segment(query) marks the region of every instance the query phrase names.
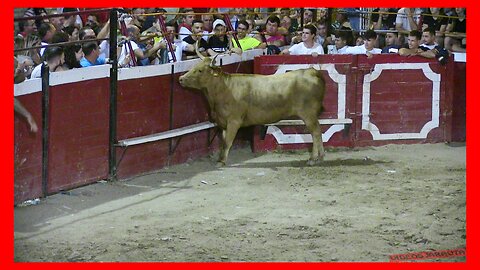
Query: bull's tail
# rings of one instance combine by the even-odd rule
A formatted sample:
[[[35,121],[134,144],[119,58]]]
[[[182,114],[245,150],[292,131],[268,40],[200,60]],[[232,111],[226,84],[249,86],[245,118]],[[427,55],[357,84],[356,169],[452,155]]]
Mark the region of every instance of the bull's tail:
[[[323,100],[326,88],[325,81],[323,75],[321,71],[315,69],[315,75],[317,78],[318,85],[317,83],[318,89],[321,91],[320,96],[320,107],[317,114],[318,115],[322,114],[324,110]]]
[[[324,111],[323,101],[322,104],[320,107],[319,112],[318,110],[318,115],[321,115]]]

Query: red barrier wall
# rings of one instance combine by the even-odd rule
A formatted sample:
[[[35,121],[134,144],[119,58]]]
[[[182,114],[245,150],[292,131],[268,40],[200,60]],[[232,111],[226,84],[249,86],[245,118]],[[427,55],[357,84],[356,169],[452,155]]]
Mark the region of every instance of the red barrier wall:
[[[466,62],[454,62],[453,83],[453,88],[452,115],[452,141],[466,141]]]
[[[324,110],[321,119],[349,119],[349,116],[355,111],[351,111],[355,104],[355,98],[354,94],[355,84],[347,83],[355,80],[354,74],[350,68],[356,65],[356,57],[352,55],[325,55],[320,57],[304,56],[295,55],[297,56],[260,56],[255,59],[255,73],[268,75],[273,74],[279,71],[279,65],[282,65],[287,73],[289,69],[308,68],[309,66],[323,64],[328,70],[321,69],[326,83],[326,90],[324,100]],[[257,127],[254,136],[254,147],[255,151],[270,150],[278,146],[283,149],[293,149],[309,147],[310,143],[283,144],[277,145],[276,139],[271,135],[266,135],[264,139],[261,138],[263,135],[260,128]],[[334,132],[329,139],[329,145],[334,146],[353,146],[353,138],[351,133]],[[304,126],[283,126],[279,129],[285,134],[303,134],[308,133]],[[325,133],[330,128],[334,129],[333,125],[322,125],[322,132]],[[344,113],[339,113],[339,106],[344,110]],[[339,99],[344,100],[339,104]],[[339,95],[343,96],[340,99]],[[329,73],[332,73],[330,77]]]
[[[108,156],[109,96],[109,78],[91,80],[54,86],[50,90],[50,130],[48,180],[48,194],[94,182],[106,178],[108,171],[108,160],[104,159]]]
[[[36,198],[42,195],[42,139],[41,135],[42,125],[41,92],[35,93],[16,97],[30,112],[37,124],[39,132],[35,134],[29,132],[29,128],[27,122],[23,119],[19,115],[15,114],[14,127],[14,200],[16,204],[30,198]]]
[[[453,69],[453,58],[449,65],[442,66],[434,59],[427,59],[419,57],[408,58],[395,55],[378,55],[372,58],[361,55],[328,55],[320,57],[302,56],[260,56],[255,59],[255,73],[265,74],[282,73],[286,71],[310,66],[321,70],[326,80],[326,93],[324,103],[326,110],[318,119],[349,119],[352,123],[339,130],[330,137],[326,135],[334,125],[322,125],[325,146],[355,146],[378,145],[393,143],[416,143],[450,141],[449,133],[452,128],[451,124],[452,110],[451,110],[453,87],[455,83],[451,81]],[[282,134],[270,127],[264,139],[259,129],[255,133],[255,150],[292,149],[304,148],[308,146],[297,139],[288,140],[287,136],[298,136],[308,133],[303,126],[278,126],[274,129],[280,129]],[[345,107],[345,114],[340,118],[339,107]],[[341,76],[344,76],[346,86],[342,88]],[[339,95],[339,91],[347,91],[343,96]],[[461,100],[462,93],[459,93],[457,99]],[[332,67],[337,71],[332,73]],[[461,120],[458,125],[462,126]]]
[[[178,81],[179,77],[186,72],[173,73],[173,81],[171,73],[152,77],[120,81],[118,99],[118,140],[142,136],[170,130],[170,109],[171,87],[173,82],[173,106],[172,129],[180,128],[209,120],[208,113],[208,104],[203,94],[196,90],[182,88]],[[218,137],[210,144],[215,132],[211,130],[205,130],[171,139],[133,146],[126,149],[118,148],[117,153],[118,160],[123,154],[123,158],[118,167],[118,178],[126,178],[161,169],[165,166],[184,162],[190,159],[198,158],[218,149]],[[252,61],[246,61],[225,66],[224,71],[235,73],[252,73]]]

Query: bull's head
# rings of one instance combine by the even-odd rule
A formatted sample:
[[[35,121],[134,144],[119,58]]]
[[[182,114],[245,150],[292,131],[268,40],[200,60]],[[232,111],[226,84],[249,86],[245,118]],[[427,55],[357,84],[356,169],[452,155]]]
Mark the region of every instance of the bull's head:
[[[217,77],[221,73],[221,69],[215,65],[216,58],[218,54],[212,58],[203,56],[198,50],[199,41],[196,41],[195,48],[197,55],[203,60],[193,68],[183,75],[179,77],[179,81],[182,86],[192,88],[199,89],[206,88],[206,87],[213,77]]]

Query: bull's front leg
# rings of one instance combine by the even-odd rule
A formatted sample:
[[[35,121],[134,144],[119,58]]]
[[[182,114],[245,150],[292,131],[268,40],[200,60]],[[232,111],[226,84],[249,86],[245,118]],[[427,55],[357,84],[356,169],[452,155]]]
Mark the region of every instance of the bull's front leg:
[[[231,121],[227,123],[227,129],[222,131],[222,135],[224,143],[223,142],[223,147],[221,150],[219,158],[217,165],[223,166],[226,165],[230,148],[231,148],[233,141],[241,125],[240,121]]]

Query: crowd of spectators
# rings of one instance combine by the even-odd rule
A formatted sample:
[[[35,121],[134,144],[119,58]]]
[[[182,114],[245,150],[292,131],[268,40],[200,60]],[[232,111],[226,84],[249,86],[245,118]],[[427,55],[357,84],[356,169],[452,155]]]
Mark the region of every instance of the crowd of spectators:
[[[240,54],[244,51],[257,48],[264,49],[266,54],[365,54],[396,53],[402,55],[418,55],[431,58],[438,57],[439,51],[458,52],[466,52],[466,8],[379,8],[366,12],[355,8],[345,9],[310,8],[300,9],[292,8],[260,9],[238,8],[212,8],[203,12],[189,8],[181,8],[175,16],[165,14],[166,10],[162,8],[133,8],[120,10],[117,54],[119,67],[124,68],[141,65],[149,65],[169,63],[175,61],[170,49],[173,49],[176,61],[197,58],[199,53],[205,56],[213,56],[217,54]],[[23,71],[26,79],[40,77],[41,63],[46,63],[52,72],[104,64],[109,62],[109,43],[107,39],[110,35],[110,23],[107,12],[95,12],[76,15],[60,16],[19,21],[14,38],[15,49],[34,48],[15,52],[15,57],[18,62],[17,71]],[[62,13],[81,10],[76,8],[45,9],[41,8],[27,8],[24,13],[25,17]],[[89,39],[97,39],[89,42],[75,43]],[[162,32],[162,25],[167,29]]]

